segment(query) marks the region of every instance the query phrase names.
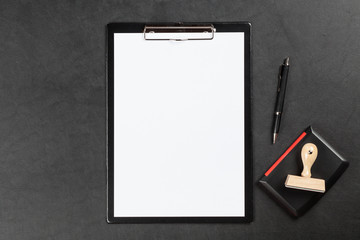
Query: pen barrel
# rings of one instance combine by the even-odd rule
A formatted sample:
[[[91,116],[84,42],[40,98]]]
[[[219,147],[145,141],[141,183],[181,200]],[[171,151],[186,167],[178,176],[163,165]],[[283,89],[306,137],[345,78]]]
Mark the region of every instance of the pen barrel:
[[[278,87],[277,101],[276,102],[275,113],[279,112],[282,113],[283,109],[284,102],[286,89],[287,83],[288,74],[289,70],[289,66],[283,65],[282,67],[280,84]]]
[[[281,118],[281,114],[277,115],[275,113],[274,119],[274,123],[273,127],[274,125],[273,133],[279,133]]]

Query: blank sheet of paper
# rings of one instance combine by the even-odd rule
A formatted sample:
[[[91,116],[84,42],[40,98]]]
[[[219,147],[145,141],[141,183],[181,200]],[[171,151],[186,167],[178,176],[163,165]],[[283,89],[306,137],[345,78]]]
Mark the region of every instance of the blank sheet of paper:
[[[244,33],[240,32],[216,33],[213,40],[187,41],[145,41],[142,33],[114,33],[114,217],[166,217],[187,216],[192,217],[245,216],[245,184],[244,173],[245,169],[244,102]]]

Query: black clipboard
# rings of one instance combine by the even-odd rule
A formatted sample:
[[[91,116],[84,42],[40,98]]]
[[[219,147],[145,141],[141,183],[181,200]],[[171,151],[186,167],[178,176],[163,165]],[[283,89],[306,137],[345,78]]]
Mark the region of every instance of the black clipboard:
[[[251,126],[251,114],[250,103],[251,99],[250,76],[250,62],[251,48],[250,43],[251,31],[251,25],[247,22],[238,22],[234,23],[112,23],[107,25],[107,59],[106,63],[107,69],[107,112],[106,110],[107,120],[106,134],[107,140],[107,157],[107,223],[153,223],[157,222],[168,223],[182,222],[187,223],[202,223],[251,222],[253,215],[253,189],[252,184],[253,178],[252,165]],[[206,215],[188,216],[184,215],[178,216],[160,216],[144,216],[140,215],[132,216],[118,216],[114,214],[114,161],[114,108],[118,107],[114,105],[114,37],[116,33],[135,33],[141,35],[144,41],[192,41],[212,41],[218,34],[225,33],[233,33],[235,32],[244,33],[244,67],[243,95],[244,103],[243,113],[244,121],[243,127],[244,135],[244,155],[243,153],[244,169],[243,175],[244,179],[244,212],[243,216],[212,216]],[[157,37],[153,38],[153,33],[163,33],[169,31],[179,33],[180,38],[169,38]],[[194,38],[184,37],[184,33],[196,33]],[[186,70],[179,68],[183,71],[187,71]],[[129,182],[134,180],[128,179]]]

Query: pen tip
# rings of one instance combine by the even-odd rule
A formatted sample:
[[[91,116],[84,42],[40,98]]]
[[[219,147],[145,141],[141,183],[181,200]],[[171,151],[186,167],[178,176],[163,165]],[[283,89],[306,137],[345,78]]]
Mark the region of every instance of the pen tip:
[[[288,66],[289,64],[289,57],[287,57],[284,61],[284,65]]]
[[[273,135],[273,144],[275,144],[277,137],[277,135],[279,134],[275,133]]]

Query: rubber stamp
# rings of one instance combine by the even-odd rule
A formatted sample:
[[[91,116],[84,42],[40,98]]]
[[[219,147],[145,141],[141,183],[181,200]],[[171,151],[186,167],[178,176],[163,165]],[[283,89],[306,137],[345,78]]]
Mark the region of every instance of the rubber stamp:
[[[325,180],[316,178],[311,178],[311,168],[316,160],[318,154],[318,150],[315,144],[311,143],[306,143],[303,147],[301,151],[301,157],[303,165],[303,170],[300,176],[291,175],[289,174],[285,182],[285,186],[288,188],[300,189],[301,190],[311,191],[325,193]]]

